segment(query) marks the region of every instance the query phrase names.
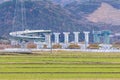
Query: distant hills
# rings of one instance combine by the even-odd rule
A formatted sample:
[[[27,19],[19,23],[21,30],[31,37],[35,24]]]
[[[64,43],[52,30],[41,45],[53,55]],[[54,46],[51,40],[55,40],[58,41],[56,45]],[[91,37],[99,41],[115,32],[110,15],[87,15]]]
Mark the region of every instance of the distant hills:
[[[87,17],[89,21],[91,21],[97,23],[99,22],[113,25],[120,25],[120,9],[117,9],[110,5],[106,3],[102,3],[100,7],[95,11],[91,14],[90,13],[89,17]]]
[[[71,32],[76,31],[87,31],[98,30],[109,29],[115,32],[119,32],[120,31],[120,27],[119,23],[120,23],[119,19],[120,1],[118,0],[41,0],[39,1],[26,1],[25,3],[26,11],[26,15],[27,25],[26,29],[50,29],[54,32],[58,32],[69,31]],[[10,1],[0,4],[0,36],[4,36],[2,37],[8,36],[9,32],[11,32],[13,29],[12,25],[14,14],[15,6],[15,2],[13,1]],[[20,26],[16,26],[16,30],[21,30],[21,28]],[[107,11],[104,13],[100,13],[104,10]],[[106,14],[107,14],[109,13],[109,14],[108,18],[105,14]],[[106,20],[106,21],[104,20],[105,18]],[[99,16],[100,18],[97,17]],[[114,31],[113,29],[114,27]]]
[[[95,30],[97,28],[98,30],[98,27],[100,31],[101,30],[107,29],[110,30],[114,32],[120,32],[120,24],[119,26],[120,21],[119,18],[120,20],[119,16],[120,16],[119,12],[120,8],[120,0],[73,0],[70,2],[67,0],[58,0],[62,2],[58,4],[63,4],[65,5],[61,5],[66,9],[72,14],[74,15],[75,19],[77,19],[77,21],[81,24],[87,24],[87,26],[82,25],[85,27],[90,26],[88,27]],[[95,15],[100,15],[98,16],[107,20],[103,20],[102,18],[103,21],[98,20],[97,22],[94,22],[93,19],[99,17]],[[104,11],[105,11],[106,15],[103,14],[105,13],[98,13],[103,11]],[[57,0],[52,0],[55,1]],[[105,10],[108,9],[107,11]]]
[[[59,5],[64,6],[72,2],[77,1],[75,0],[49,0],[57,4],[61,4]]]

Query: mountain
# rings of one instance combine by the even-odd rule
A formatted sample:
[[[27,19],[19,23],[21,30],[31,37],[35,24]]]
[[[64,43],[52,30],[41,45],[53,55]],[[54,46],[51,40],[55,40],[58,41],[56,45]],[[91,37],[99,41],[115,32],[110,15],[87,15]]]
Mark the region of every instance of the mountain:
[[[96,4],[96,3],[102,3],[102,2],[106,2],[106,3],[112,4],[112,5],[117,6],[117,7],[120,6],[120,5],[118,5],[118,4],[120,4],[120,0],[49,0],[55,3],[62,5],[62,6],[66,6],[67,4],[70,4],[76,2],[77,4],[80,4],[81,3],[81,4],[89,4],[89,3],[95,3]],[[117,5],[116,5],[117,4]]]
[[[119,32],[120,30],[118,18],[119,19],[120,0],[30,0],[28,1],[26,0],[25,4],[26,10],[26,20],[27,26],[24,28],[29,29],[50,29],[54,32],[59,32],[70,31],[70,32],[77,31],[81,31],[79,32],[86,31],[99,30],[108,29],[113,31],[114,32]],[[12,24],[13,24],[13,20],[15,7],[15,2],[13,1],[10,1],[0,4],[0,36],[8,36],[9,32],[18,30],[22,30],[21,27],[23,25],[16,25],[15,30],[14,28]],[[104,9],[106,14],[107,14],[108,12],[110,17],[108,18],[105,17],[106,15],[102,13],[101,15],[101,13]],[[109,19],[108,21],[104,22],[100,22],[105,19],[103,18]],[[102,19],[100,17],[98,20],[97,16],[103,16]],[[95,23],[94,18],[97,18],[98,21],[96,22]],[[17,17],[21,18],[20,12],[18,15],[20,15]],[[112,23],[108,22],[110,20],[113,20]],[[21,20],[17,20],[20,22],[21,24]],[[116,17],[115,15],[118,15],[116,19]],[[113,13],[114,15],[112,15]],[[111,12],[112,11],[114,12]]]
[[[66,6],[65,5],[70,3],[76,0],[50,0],[53,2],[62,6]]]
[[[62,6],[66,6],[66,5],[71,3],[74,2],[81,3],[86,2],[97,1],[95,0],[49,0],[51,1]]]
[[[27,25],[26,29],[50,29],[55,32],[72,31],[70,32],[75,31],[90,30],[89,28],[83,26],[77,22],[72,14],[71,14],[65,9],[58,5],[56,5],[50,2],[51,1],[39,0],[41,1],[37,1],[31,2],[33,1],[27,1],[25,2],[26,12],[26,17]],[[9,32],[17,30],[21,30],[21,26],[15,25],[15,27],[12,26],[14,14],[15,6],[15,2],[13,1],[8,1],[10,2],[6,2],[0,5],[0,17],[1,15],[0,20],[0,36],[8,36]],[[19,12],[19,18],[21,18]]]
[[[120,0],[81,0],[80,2],[76,1],[70,3],[64,6],[64,8],[70,12],[70,13],[74,15],[74,17],[78,20],[76,21],[82,22],[86,24],[88,24],[89,27],[93,29],[98,28],[99,28],[99,30],[107,29],[112,31],[115,32],[119,32],[120,30],[120,25],[116,25],[119,23],[120,23],[118,19],[118,18],[115,17],[116,13],[119,17],[120,13],[119,15],[120,5]],[[114,13],[113,17],[109,17],[109,20],[114,20],[113,22],[111,21],[113,23],[111,24],[112,23],[102,22],[95,22],[91,20],[90,20],[90,15],[94,14],[94,12],[97,12],[100,8],[101,9],[102,7],[102,10],[108,9],[108,8],[112,10],[108,12],[111,12],[107,14],[111,14],[112,16],[112,11],[113,9]],[[92,15],[91,18],[91,19],[94,18],[96,18],[96,16],[93,17]],[[102,15],[102,14],[98,12],[98,13],[95,14],[98,15],[96,14],[101,14],[100,18]],[[105,5],[103,4],[106,3],[107,5],[107,6]],[[104,5],[104,9],[102,6]],[[87,18],[89,15],[89,19]],[[109,16],[104,16],[107,17]],[[93,26],[95,27],[92,27]]]
[[[87,17],[88,20],[96,23],[100,22],[103,23],[115,25],[120,25],[120,9],[117,9],[110,5],[106,3],[102,3],[100,7],[96,10],[95,9],[95,13],[94,11],[93,13],[88,16],[90,17]]]
[[[82,0],[78,1],[80,0],[76,0],[64,6],[64,8],[68,10],[72,13],[78,17],[83,16],[83,15],[87,16],[87,15],[92,13],[100,7],[101,7],[102,2],[103,3],[106,3],[114,7],[115,8],[120,9],[120,0]]]
[[[0,3],[3,3],[7,1],[11,1],[9,0],[0,0]]]

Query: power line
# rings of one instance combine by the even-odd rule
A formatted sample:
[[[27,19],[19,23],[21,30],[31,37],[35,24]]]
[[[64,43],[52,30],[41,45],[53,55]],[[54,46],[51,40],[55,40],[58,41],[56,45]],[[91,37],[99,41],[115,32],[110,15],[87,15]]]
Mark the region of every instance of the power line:
[[[23,30],[25,30],[27,28],[26,15],[25,2],[24,0],[15,0],[15,5],[14,16],[13,21],[13,25],[12,29],[13,27],[12,31]]]

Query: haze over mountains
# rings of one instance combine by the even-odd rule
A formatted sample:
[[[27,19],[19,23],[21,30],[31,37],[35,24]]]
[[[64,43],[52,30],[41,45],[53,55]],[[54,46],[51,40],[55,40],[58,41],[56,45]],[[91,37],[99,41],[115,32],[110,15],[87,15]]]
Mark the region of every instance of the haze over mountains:
[[[114,32],[119,32],[120,30],[120,1],[118,0],[39,0],[39,1],[37,0],[37,2],[35,1],[26,1],[25,5],[26,9],[27,19],[27,28],[30,29],[50,29],[56,32],[71,31],[69,32],[78,31],[88,30],[90,31],[95,30],[99,30],[108,29],[113,31]],[[12,23],[14,15],[15,4],[16,3],[12,1],[8,1],[0,4],[0,36],[8,36],[8,33],[12,31]],[[19,29],[20,31],[20,27],[16,27],[18,31]],[[105,27],[106,26],[108,27]]]

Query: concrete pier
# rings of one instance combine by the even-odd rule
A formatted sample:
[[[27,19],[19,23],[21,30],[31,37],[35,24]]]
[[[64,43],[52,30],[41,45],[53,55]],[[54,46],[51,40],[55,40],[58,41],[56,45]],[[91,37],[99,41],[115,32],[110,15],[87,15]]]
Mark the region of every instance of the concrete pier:
[[[63,32],[64,36],[64,43],[67,44],[69,43],[69,36],[70,32]]]
[[[74,34],[74,41],[75,43],[79,43],[79,36],[80,32],[73,32]]]
[[[85,48],[87,48],[89,44],[89,33],[91,32],[86,31],[82,32],[85,34]]]
[[[46,32],[45,37],[45,41],[48,49],[49,48],[51,47],[51,34],[48,33],[48,35]]]
[[[55,43],[58,44],[59,42],[59,37],[60,33],[53,33],[55,37]]]

